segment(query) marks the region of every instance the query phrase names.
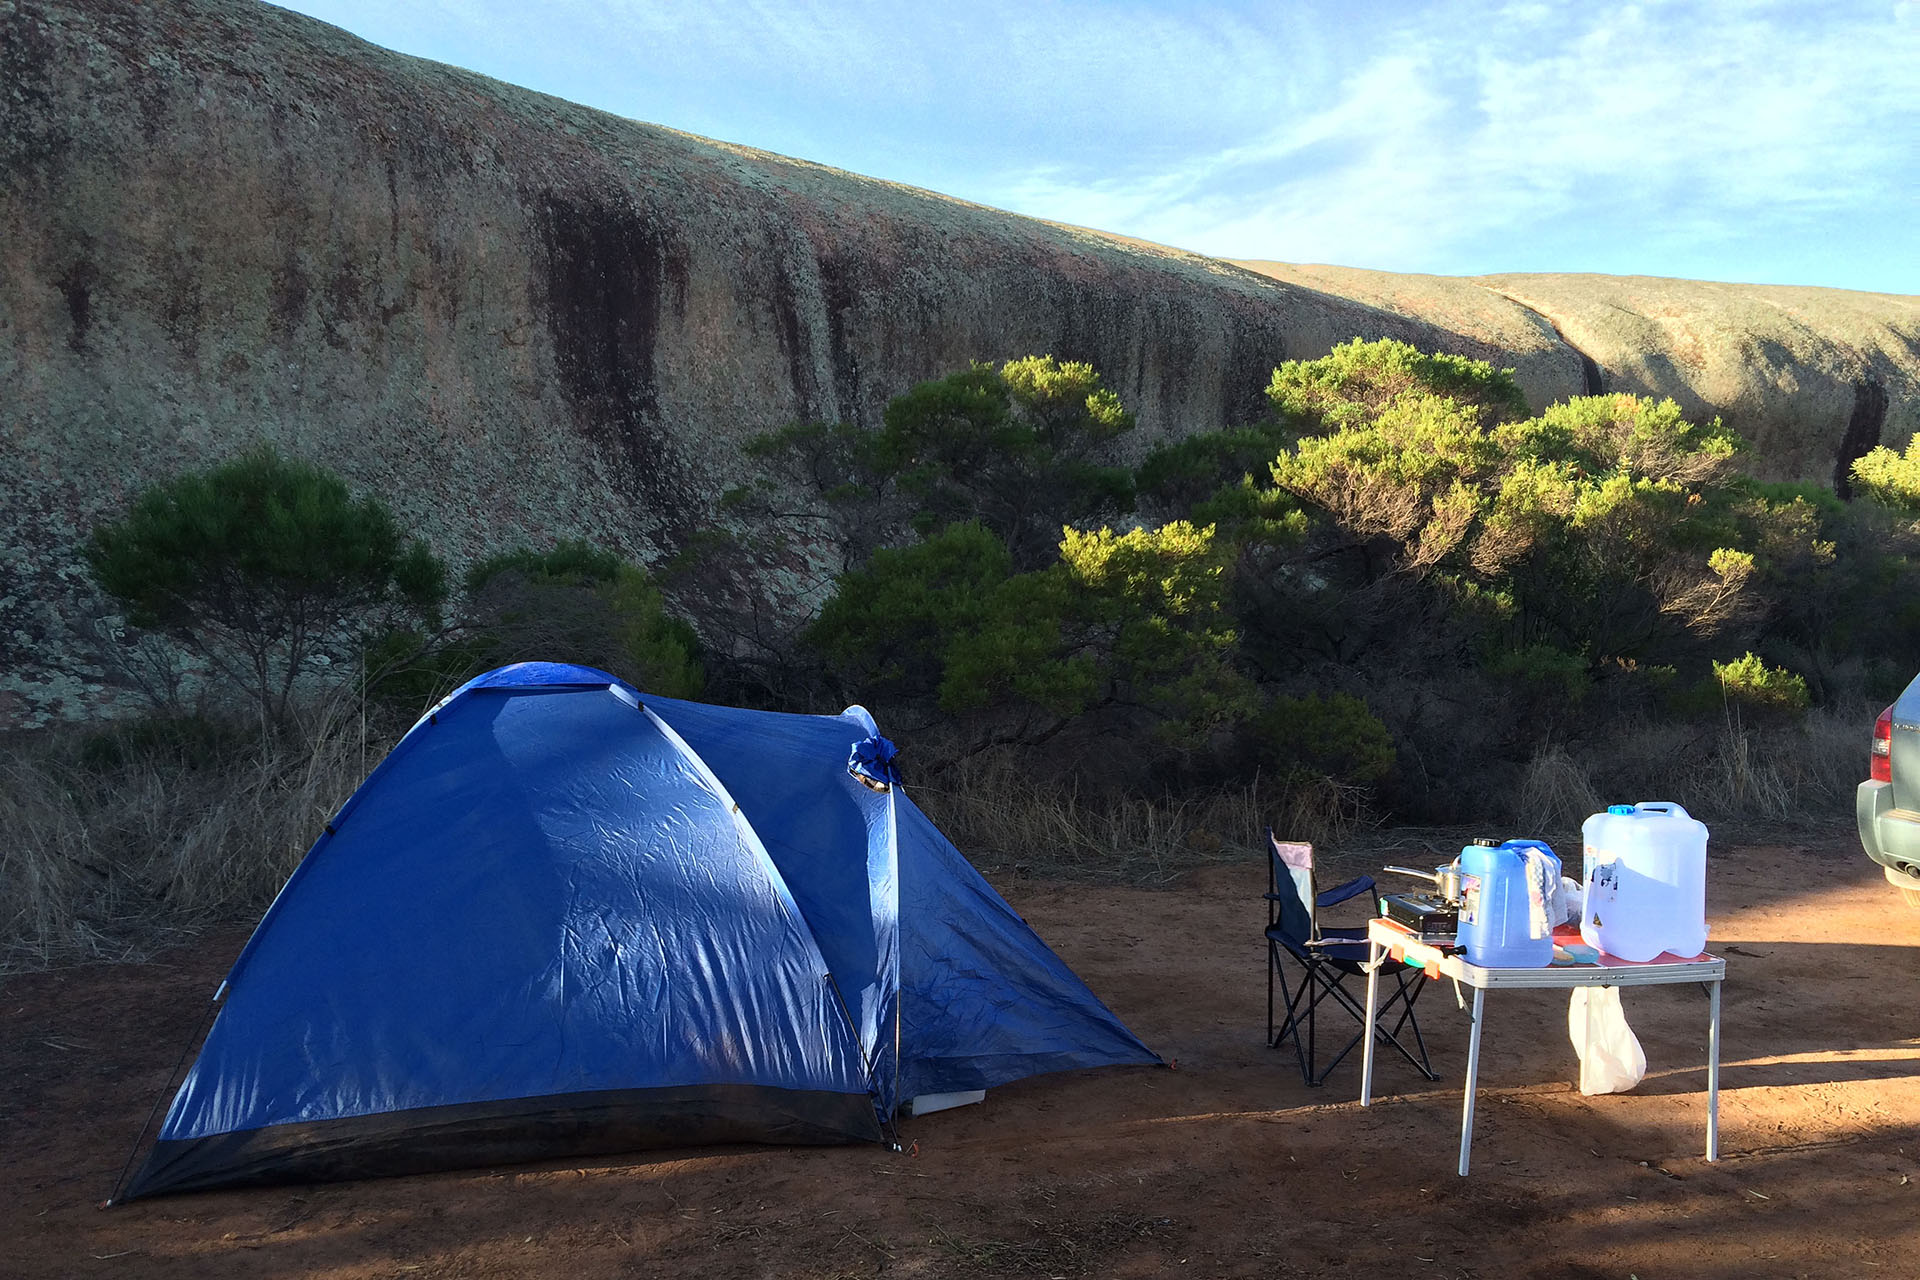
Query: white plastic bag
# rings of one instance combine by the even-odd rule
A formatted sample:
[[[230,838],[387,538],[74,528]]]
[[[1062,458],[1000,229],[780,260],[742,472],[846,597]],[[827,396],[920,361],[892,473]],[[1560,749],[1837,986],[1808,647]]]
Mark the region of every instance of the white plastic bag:
[[[1643,1049],[1625,1019],[1618,989],[1613,987],[1577,987],[1572,990],[1569,1013],[1569,1036],[1581,1060],[1580,1091],[1587,1096],[1632,1090],[1644,1077],[1647,1065]]]
[[[1557,907],[1556,924],[1577,924],[1582,914],[1584,902],[1584,887],[1571,878],[1563,875],[1560,882],[1560,887],[1555,896]]]

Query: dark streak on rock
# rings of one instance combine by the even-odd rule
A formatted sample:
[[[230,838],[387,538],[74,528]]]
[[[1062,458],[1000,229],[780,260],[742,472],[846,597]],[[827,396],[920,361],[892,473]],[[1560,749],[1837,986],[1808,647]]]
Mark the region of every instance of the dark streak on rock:
[[[1171,423],[1181,421],[1183,407],[1191,404],[1196,373],[1207,372],[1197,368],[1205,353],[1196,339],[1197,330],[1190,315],[1168,315],[1166,302],[1156,302],[1151,312],[1142,319],[1144,350],[1153,350],[1159,367],[1157,414],[1161,421]],[[1211,371],[1218,378],[1220,370]]]
[[[1852,498],[1851,470],[1854,462],[1880,444],[1889,402],[1887,390],[1878,377],[1870,371],[1854,383],[1854,404],[1839,447],[1834,474],[1835,493],[1844,500]]]
[[[775,269],[771,304],[778,346],[786,364],[799,419],[810,421],[820,420],[822,416],[818,406],[811,361],[805,340],[805,330],[800,319],[796,286],[789,269],[784,264]]]
[[[269,330],[279,341],[289,341],[294,337],[305,318],[310,290],[309,282],[293,244],[289,242],[281,263],[275,270],[271,281],[269,303]]]
[[[863,421],[861,397],[861,372],[858,359],[851,346],[850,332],[857,318],[859,291],[853,276],[857,269],[830,255],[822,255],[817,262],[828,326],[830,354],[840,419],[871,426],[877,424]]]
[[[582,205],[560,197],[549,197],[542,206],[542,231],[547,257],[546,299],[559,372],[570,400],[578,408],[610,414],[623,423],[658,410],[653,357],[660,316],[663,247],[660,232],[634,210]]]
[[[396,167],[390,154],[383,159],[388,197],[389,217],[388,249],[390,255],[397,257],[399,248],[400,210],[397,186],[398,182]]]
[[[159,69],[141,61],[129,62],[128,68],[132,91],[139,108],[142,137],[149,146],[161,145],[173,126],[174,86],[171,77]]]
[[[1268,416],[1269,408],[1266,392],[1275,369],[1288,358],[1284,334],[1261,317],[1242,315],[1232,327],[1227,361],[1220,384],[1219,422],[1230,427],[1258,421]]]
[[[657,349],[663,298],[684,309],[688,287],[688,263],[653,221],[632,205],[583,201],[548,192],[537,204],[545,255],[545,279],[536,282],[535,297],[542,298],[561,386],[581,429],[622,452],[634,487],[653,501],[653,514],[677,525],[693,521],[692,498],[669,440],[658,422]]]
[[[1569,348],[1575,351],[1581,363],[1584,395],[1597,396],[1605,394],[1605,387],[1601,370],[1594,358],[1582,350],[1568,343]],[[1564,335],[1560,336],[1565,341]]]
[[[357,265],[351,261],[342,261],[326,285],[327,311],[324,322],[325,340],[336,350],[347,350],[351,344],[349,338],[352,325],[367,313],[363,295],[363,284]]]
[[[56,282],[66,302],[71,324],[68,342],[71,350],[82,353],[86,347],[86,337],[93,318],[93,290],[98,281],[98,272],[91,262],[83,260],[72,265]]]
[[[1595,359],[1568,339],[1558,324],[1549,316],[1508,293],[1488,286],[1482,286],[1516,306],[1536,316],[1550,328],[1558,340],[1579,359],[1582,370],[1583,395],[1596,396],[1606,394],[1603,372]]]

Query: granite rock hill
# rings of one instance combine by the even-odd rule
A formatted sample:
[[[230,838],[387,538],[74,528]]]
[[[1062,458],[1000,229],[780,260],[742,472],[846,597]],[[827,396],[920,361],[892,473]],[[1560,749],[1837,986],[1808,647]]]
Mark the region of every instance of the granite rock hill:
[[[405,520],[456,561],[514,542],[584,535],[652,560],[712,523],[714,498],[739,476],[742,440],[797,418],[874,422],[889,396],[969,362],[1039,352],[1094,362],[1140,417],[1135,446],[1253,416],[1276,362],[1320,355],[1345,338],[1390,336],[1511,366],[1534,404],[1601,389],[1672,396],[1695,414],[1719,414],[1750,438],[1765,474],[1831,481],[1873,443],[1903,445],[1920,425],[1920,298],[1828,290],[1584,276],[1422,277],[1266,262],[1231,263],[1003,212],[613,116],[372,46],[324,24],[250,0],[0,0],[0,727],[84,716],[105,697],[76,637],[101,610],[77,553],[87,530],[151,481],[268,439],[384,495]]]

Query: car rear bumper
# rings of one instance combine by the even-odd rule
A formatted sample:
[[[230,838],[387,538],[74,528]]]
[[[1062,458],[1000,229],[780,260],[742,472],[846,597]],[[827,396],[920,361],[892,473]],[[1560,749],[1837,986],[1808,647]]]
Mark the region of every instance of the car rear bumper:
[[[1860,784],[1856,794],[1856,817],[1862,845],[1870,858],[1889,872],[1889,879],[1904,887],[1920,888],[1920,813],[1894,808],[1892,785],[1885,782],[1869,780]]]

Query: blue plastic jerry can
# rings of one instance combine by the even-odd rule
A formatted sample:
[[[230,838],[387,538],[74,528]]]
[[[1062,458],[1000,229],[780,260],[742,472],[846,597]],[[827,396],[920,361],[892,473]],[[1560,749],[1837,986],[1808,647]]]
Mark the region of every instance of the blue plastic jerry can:
[[[1468,963],[1493,968],[1550,966],[1552,959],[1551,895],[1561,876],[1560,861],[1545,842],[1533,839],[1515,839],[1496,844],[1490,840],[1477,841],[1462,850],[1460,865],[1460,905],[1458,937]]]

